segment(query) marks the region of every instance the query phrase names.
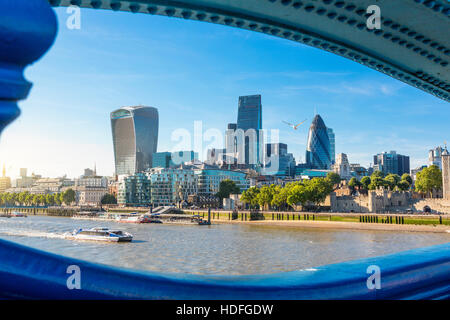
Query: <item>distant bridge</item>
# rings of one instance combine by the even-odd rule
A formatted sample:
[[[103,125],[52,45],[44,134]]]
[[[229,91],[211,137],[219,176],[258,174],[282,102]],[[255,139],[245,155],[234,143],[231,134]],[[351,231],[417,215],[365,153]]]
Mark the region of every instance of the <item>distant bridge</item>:
[[[63,6],[76,5],[81,7],[138,13],[155,14],[214,23],[260,32],[298,42],[337,54],[386,74],[450,102],[450,74],[449,70],[450,52],[450,2],[443,0],[314,0],[90,0],[48,0],[54,6]],[[377,5],[381,10],[381,29],[367,29],[366,22],[371,13],[367,13],[367,8],[371,5]]]

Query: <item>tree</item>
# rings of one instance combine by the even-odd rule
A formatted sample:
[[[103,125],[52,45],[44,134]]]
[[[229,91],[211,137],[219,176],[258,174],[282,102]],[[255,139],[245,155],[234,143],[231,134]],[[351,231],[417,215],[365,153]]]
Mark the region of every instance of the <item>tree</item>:
[[[389,174],[384,178],[384,182],[387,187],[389,187],[390,190],[394,190],[397,185],[400,181],[401,179],[399,175],[395,174]]]
[[[435,165],[431,165],[417,173],[417,177],[415,185],[417,190],[422,193],[424,193],[431,196],[431,192],[434,190],[438,190],[442,188],[442,171]]]
[[[268,185],[261,187],[258,195],[257,196],[257,201],[260,207],[266,209],[269,207],[272,201],[274,193],[275,185],[267,186]]]
[[[256,208],[258,205],[257,196],[259,192],[259,189],[255,187],[250,187],[250,188],[243,192],[241,197],[241,201],[250,205],[251,208]]]
[[[276,186],[274,190],[274,192],[272,200],[271,205],[279,209],[284,209],[286,206],[288,197],[290,192],[291,186],[292,185],[288,184],[284,187],[280,186]]]
[[[61,205],[61,194],[59,193],[55,193],[54,195],[53,193],[54,199],[54,204],[57,205]]]
[[[34,196],[34,195],[30,193],[26,195],[25,200],[25,201],[27,205],[32,205]]]
[[[334,172],[329,172],[326,177],[332,184],[333,186],[338,184],[340,183],[341,179],[340,175]]]
[[[101,202],[101,204],[117,204],[117,201],[114,195],[112,194],[106,194],[102,197]]]
[[[54,205],[55,202],[54,197],[52,194],[47,194],[46,197],[46,201],[47,205]]]
[[[397,185],[398,189],[402,191],[407,191],[410,187],[410,185],[407,180],[401,180]]]
[[[365,190],[369,190],[369,186],[371,183],[371,178],[367,176],[366,176],[362,178],[361,181],[362,186]]]
[[[39,204],[39,195],[36,194],[32,196],[32,204],[35,206]]]
[[[236,185],[234,181],[227,179],[222,181],[221,180],[219,187],[219,191],[216,195],[221,201],[225,198],[229,198],[230,194],[239,194],[240,192],[240,188]]]
[[[287,204],[293,207],[296,205],[300,204],[304,205],[308,201],[309,195],[308,196],[308,191],[303,183],[299,183],[301,184],[294,184],[290,190],[289,195],[287,198]]]
[[[20,193],[19,192],[18,201],[21,205],[25,205],[26,203],[27,196],[29,193],[28,191],[24,191]]]
[[[359,187],[363,184],[355,177],[352,177],[349,182],[349,187],[353,188],[354,190],[357,187]]]
[[[61,194],[62,198],[62,200],[61,202],[65,203],[67,206],[75,201],[75,191],[72,189],[70,188],[65,191],[65,192]]]
[[[42,194],[40,195],[39,196],[39,202],[41,205],[45,205],[46,203],[46,196]]]
[[[308,182],[307,187],[308,193],[307,191],[308,200],[316,204],[317,205],[324,202],[326,198],[333,190],[333,186],[331,182],[327,179],[318,178],[314,178]]]
[[[375,177],[384,178],[384,173],[378,170],[377,170],[373,172],[371,176],[372,180]]]
[[[413,180],[411,176],[409,174],[405,173],[401,176],[401,181],[407,181],[411,187],[412,183],[413,185]]]
[[[382,177],[377,176],[373,176],[372,178],[371,176],[371,182],[369,186],[368,187],[369,190],[375,190],[380,187],[384,187],[385,186],[385,182]]]

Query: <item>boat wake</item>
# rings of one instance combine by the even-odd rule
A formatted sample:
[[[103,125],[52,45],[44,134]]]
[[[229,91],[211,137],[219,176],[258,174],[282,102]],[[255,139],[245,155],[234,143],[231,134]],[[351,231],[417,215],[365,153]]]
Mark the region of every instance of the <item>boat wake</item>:
[[[30,237],[46,238],[59,239],[64,239],[64,236],[65,237],[63,233],[56,233],[39,231],[29,230],[16,230],[12,231],[0,231],[0,235],[9,236]]]

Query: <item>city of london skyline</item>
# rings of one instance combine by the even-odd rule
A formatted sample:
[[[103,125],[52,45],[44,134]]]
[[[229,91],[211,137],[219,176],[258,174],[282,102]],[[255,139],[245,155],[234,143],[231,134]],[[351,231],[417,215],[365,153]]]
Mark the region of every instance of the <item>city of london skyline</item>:
[[[112,110],[128,105],[149,105],[158,108],[160,115],[160,135],[158,151],[170,151],[174,144],[170,139],[171,133],[179,128],[193,131],[194,121],[203,121],[205,130],[213,127],[223,131],[223,124],[235,121],[237,97],[241,95],[262,94],[264,107],[263,128],[280,129],[280,141],[287,143],[296,160],[304,163],[308,125],[302,125],[295,132],[281,121],[313,120],[315,107],[327,125],[334,129],[336,137],[336,153],[347,153],[350,162],[368,166],[376,153],[393,150],[411,157],[411,168],[427,164],[427,151],[448,141],[446,120],[450,115],[447,103],[396,80],[348,60],[310,47],[252,32],[187,21],[169,21],[161,16],[148,19],[142,15],[116,15],[110,12],[83,10],[84,27],[78,31],[61,28],[53,49],[37,64],[26,71],[26,77],[36,84],[28,99],[20,103],[23,115],[5,129],[0,138],[0,164],[5,163],[8,175],[18,176],[20,168],[24,167],[43,176],[79,176],[85,168],[97,163],[97,169],[100,175],[113,175],[114,161],[109,115]],[[66,15],[64,9],[55,9],[62,26]],[[137,26],[143,24],[147,27],[143,33]],[[42,106],[46,107],[45,117],[40,110]]]

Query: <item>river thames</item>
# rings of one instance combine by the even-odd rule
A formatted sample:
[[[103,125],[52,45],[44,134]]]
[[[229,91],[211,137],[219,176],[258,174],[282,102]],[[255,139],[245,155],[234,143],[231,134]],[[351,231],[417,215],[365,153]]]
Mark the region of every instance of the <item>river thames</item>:
[[[449,242],[450,234],[439,233],[369,231],[362,230],[304,229],[255,225],[227,224],[220,224],[208,226],[156,224],[124,224],[113,222],[81,220],[58,217],[30,216],[26,218],[0,218],[0,238],[54,253],[103,264],[142,270],[165,272],[204,274],[263,274],[290,271],[361,258],[382,255],[427,246]],[[132,243],[84,242],[64,239],[63,233],[79,228],[90,228],[101,226],[127,231],[135,235]]]

